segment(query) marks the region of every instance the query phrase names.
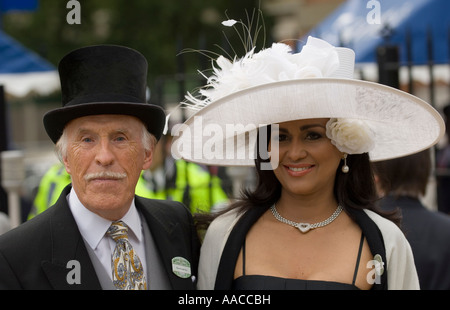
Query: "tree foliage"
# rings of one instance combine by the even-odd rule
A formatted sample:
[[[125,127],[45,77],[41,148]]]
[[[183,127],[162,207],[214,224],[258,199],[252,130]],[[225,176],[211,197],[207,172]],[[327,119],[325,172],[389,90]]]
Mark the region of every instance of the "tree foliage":
[[[259,7],[259,1],[251,0],[91,0],[79,0],[81,7],[81,24],[69,25],[66,21],[66,16],[71,9],[66,8],[67,1],[40,0],[38,10],[30,13],[6,13],[3,18],[3,30],[27,47],[47,59],[56,66],[60,59],[68,52],[79,47],[98,44],[118,44],[135,48],[145,55],[149,63],[149,79],[151,80],[160,75],[171,75],[181,70],[192,71],[199,67],[198,58],[186,57],[183,63],[177,55],[182,48],[188,48],[214,50],[214,44],[227,45],[222,33],[224,30],[220,22],[228,18],[247,20],[246,14],[250,14]],[[232,40],[239,39],[228,33]]]

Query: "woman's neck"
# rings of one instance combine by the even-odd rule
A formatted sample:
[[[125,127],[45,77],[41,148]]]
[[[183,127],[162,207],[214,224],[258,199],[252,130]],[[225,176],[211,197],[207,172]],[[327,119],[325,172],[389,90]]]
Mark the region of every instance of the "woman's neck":
[[[323,193],[315,195],[295,195],[282,191],[281,197],[276,203],[276,207],[279,213],[284,217],[290,220],[298,222],[307,222],[312,223],[323,220],[330,216],[336,209],[338,205],[337,201],[332,193],[328,194]]]

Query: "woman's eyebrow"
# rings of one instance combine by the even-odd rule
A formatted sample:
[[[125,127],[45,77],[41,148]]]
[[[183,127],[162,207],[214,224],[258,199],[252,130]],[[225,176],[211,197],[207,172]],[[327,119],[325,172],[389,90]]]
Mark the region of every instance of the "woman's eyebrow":
[[[327,128],[324,125],[320,124],[305,124],[307,125],[300,126],[300,130],[303,131],[316,127],[319,127],[325,129]],[[278,132],[287,133],[289,132],[289,130],[285,128],[281,127],[279,127]]]
[[[307,124],[302,126],[301,125],[300,130],[305,131],[303,130],[307,130],[315,127],[320,127],[324,129],[325,129],[327,128],[323,125],[321,124]]]

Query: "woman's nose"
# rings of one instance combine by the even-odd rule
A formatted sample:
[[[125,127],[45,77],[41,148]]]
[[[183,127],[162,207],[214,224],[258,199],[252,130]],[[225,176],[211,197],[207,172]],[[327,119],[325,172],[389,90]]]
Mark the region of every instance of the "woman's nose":
[[[303,143],[297,141],[293,141],[290,145],[287,154],[289,160],[293,161],[297,161],[302,159],[306,157],[307,156],[307,152],[305,148]]]

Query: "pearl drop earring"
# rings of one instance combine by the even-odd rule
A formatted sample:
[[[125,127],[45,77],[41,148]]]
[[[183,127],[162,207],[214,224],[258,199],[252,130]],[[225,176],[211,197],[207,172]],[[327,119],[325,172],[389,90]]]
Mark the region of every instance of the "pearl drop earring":
[[[341,169],[343,173],[348,173],[349,171],[350,170],[348,165],[347,164],[347,154],[344,154],[343,158],[344,160],[344,164]]]

